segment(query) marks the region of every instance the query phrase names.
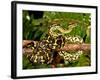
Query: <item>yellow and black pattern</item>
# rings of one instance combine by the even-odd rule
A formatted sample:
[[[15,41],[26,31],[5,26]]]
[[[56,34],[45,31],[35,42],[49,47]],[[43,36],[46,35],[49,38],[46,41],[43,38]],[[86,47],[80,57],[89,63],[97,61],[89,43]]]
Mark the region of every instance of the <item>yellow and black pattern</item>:
[[[69,62],[78,60],[80,56],[83,52],[81,51],[74,52],[72,53],[73,52],[61,51],[56,51],[59,49],[63,47],[64,47],[64,45],[69,43],[71,44],[75,44],[73,43],[79,44],[83,43],[83,39],[81,37],[77,36],[64,36],[64,32],[63,34],[61,31],[59,35],[59,32],[55,34],[53,33],[55,32],[51,31],[52,30],[53,30],[53,26],[52,28],[51,26],[52,29],[50,30],[49,34],[47,38],[47,39],[40,41],[34,41],[30,43],[32,44],[27,45],[29,49],[30,48],[31,48],[33,52],[32,53],[27,55],[27,56],[30,61],[30,62],[34,63],[47,64],[53,63],[52,60],[53,62],[57,55],[58,56],[59,56],[63,58],[64,63],[68,63]],[[60,31],[61,30],[60,26],[59,28],[55,28],[54,30],[59,29],[58,30]]]
[[[64,44],[82,44],[83,42],[83,40],[80,36],[76,35],[72,36],[73,35],[69,36],[71,35],[65,35],[67,32],[67,34],[71,32],[74,27],[75,29],[76,25],[76,24],[71,25],[67,26],[71,28],[69,30],[65,30],[61,27],[56,25],[57,26],[52,26],[50,30],[50,36],[51,34],[54,38],[60,35],[63,35],[64,37]],[[63,56],[64,62],[66,65],[67,63],[77,61],[79,58],[83,53],[83,51],[79,50],[80,51],[73,52],[63,51],[59,51],[58,53],[62,58]],[[55,33],[56,33],[56,34],[55,35]],[[53,34],[54,34],[54,35],[53,36]],[[62,42],[62,44],[63,44],[63,43]]]
[[[64,46],[65,40],[63,36],[62,35],[58,35],[60,36],[56,37],[56,39],[55,39],[50,36],[49,35],[47,40],[37,41],[33,41],[29,46],[28,44],[28,48],[30,48],[34,51],[33,52],[32,54],[28,54],[27,56],[29,60],[33,63],[39,63],[43,64],[46,63],[47,64],[52,63],[53,58],[54,54],[53,51],[54,51]]]

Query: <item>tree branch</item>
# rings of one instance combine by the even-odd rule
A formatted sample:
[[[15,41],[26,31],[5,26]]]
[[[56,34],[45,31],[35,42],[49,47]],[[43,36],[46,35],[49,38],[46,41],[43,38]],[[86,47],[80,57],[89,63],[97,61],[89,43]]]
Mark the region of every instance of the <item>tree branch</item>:
[[[77,50],[89,51],[91,49],[91,45],[89,44],[84,43],[80,44],[65,44],[65,46],[64,47],[57,50],[58,51],[79,51]],[[29,48],[25,48],[25,46],[27,46],[30,42],[31,44],[32,40],[23,40],[23,53],[32,53],[32,49]]]
[[[77,50],[89,51],[91,49],[91,45],[89,44],[84,43],[82,44],[64,44],[66,45],[62,48],[57,51],[79,51]]]

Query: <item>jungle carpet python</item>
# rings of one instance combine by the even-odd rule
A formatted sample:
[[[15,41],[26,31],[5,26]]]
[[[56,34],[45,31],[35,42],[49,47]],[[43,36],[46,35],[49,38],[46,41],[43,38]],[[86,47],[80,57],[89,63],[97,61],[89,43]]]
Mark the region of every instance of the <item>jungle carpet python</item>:
[[[36,63],[45,64],[53,64],[57,63],[55,64],[61,63],[68,64],[70,62],[74,62],[78,60],[81,54],[82,56],[83,52],[81,50],[74,52],[61,51],[57,51],[57,49],[59,49],[63,47],[64,47],[65,43],[67,44],[68,43],[74,44],[75,43],[80,44],[84,41],[83,40],[80,36],[75,35],[77,36],[65,36],[63,35],[71,32],[73,28],[77,26],[76,24],[68,26],[71,28],[68,30],[64,30],[62,27],[55,25],[50,26],[48,38],[47,36],[47,39],[40,41],[34,41],[27,45],[27,47],[32,49],[32,53],[31,54],[27,54],[27,57],[32,64]],[[58,30],[59,31],[58,33],[54,31]],[[58,61],[55,60],[59,59],[58,60]]]

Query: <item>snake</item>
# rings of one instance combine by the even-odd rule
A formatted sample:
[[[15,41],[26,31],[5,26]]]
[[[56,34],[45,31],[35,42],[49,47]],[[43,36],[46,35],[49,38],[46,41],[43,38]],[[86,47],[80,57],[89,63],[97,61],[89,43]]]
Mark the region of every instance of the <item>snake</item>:
[[[81,44],[83,41],[81,37],[77,35],[75,36],[66,36],[64,35],[70,33],[73,29],[74,28],[78,25],[76,24],[72,24],[74,25],[69,25],[68,28],[70,29],[66,30],[68,29],[64,29],[60,26],[56,25],[51,25],[49,29],[49,34],[47,38],[47,39],[40,41],[32,41],[31,44],[27,45],[29,49],[30,48],[32,49],[32,53],[31,54],[27,54],[27,57],[32,64],[36,63],[43,64],[49,64],[53,63],[54,59],[55,52],[56,50],[61,48],[64,47],[65,43],[67,44],[70,43],[75,44],[73,43]],[[68,64],[70,62],[77,61],[79,58],[83,53],[80,49],[79,51],[75,52],[59,51],[57,53],[59,56],[63,58],[65,64]]]
[[[74,43],[78,44],[82,44],[83,43],[83,39],[79,36],[78,35],[74,36],[69,35],[65,36],[65,33],[66,34],[70,33],[73,29],[73,28],[77,27],[77,24],[76,23],[68,26],[69,29],[67,30],[66,28],[66,30],[61,27],[62,26],[55,25],[57,26],[52,26],[50,29],[50,34],[54,37],[61,35],[64,35],[64,36],[65,38],[65,43],[68,44],[76,44]],[[68,64],[70,62],[74,62],[78,60],[79,58],[83,53],[83,51],[81,50],[74,52],[63,51],[59,51],[58,54],[64,58],[65,65],[66,64]],[[58,34],[57,32],[58,29]]]

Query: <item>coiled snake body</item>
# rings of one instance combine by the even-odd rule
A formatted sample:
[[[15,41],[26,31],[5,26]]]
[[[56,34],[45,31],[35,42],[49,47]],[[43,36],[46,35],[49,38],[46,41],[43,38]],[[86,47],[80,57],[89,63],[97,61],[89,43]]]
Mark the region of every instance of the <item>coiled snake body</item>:
[[[32,53],[27,55],[28,59],[34,64],[35,63],[45,64],[49,64],[53,63],[54,60],[55,62],[54,58],[55,60],[55,55],[60,55],[58,56],[62,57],[63,60],[66,65],[69,61],[70,62],[77,61],[82,53],[84,52],[80,51],[74,52],[60,51],[56,51],[56,50],[61,48],[64,47],[65,43],[68,44],[66,43],[70,43],[75,44],[73,43],[81,44],[83,41],[81,37],[79,36],[64,36],[64,34],[70,33],[75,26],[76,28],[76,23],[75,25],[71,25],[70,30],[64,30],[62,27],[58,26],[51,26],[49,30],[49,34],[47,38],[47,39],[40,41],[34,41],[29,45],[27,46],[30,47],[33,51]],[[58,33],[54,31],[58,30],[59,31]]]

